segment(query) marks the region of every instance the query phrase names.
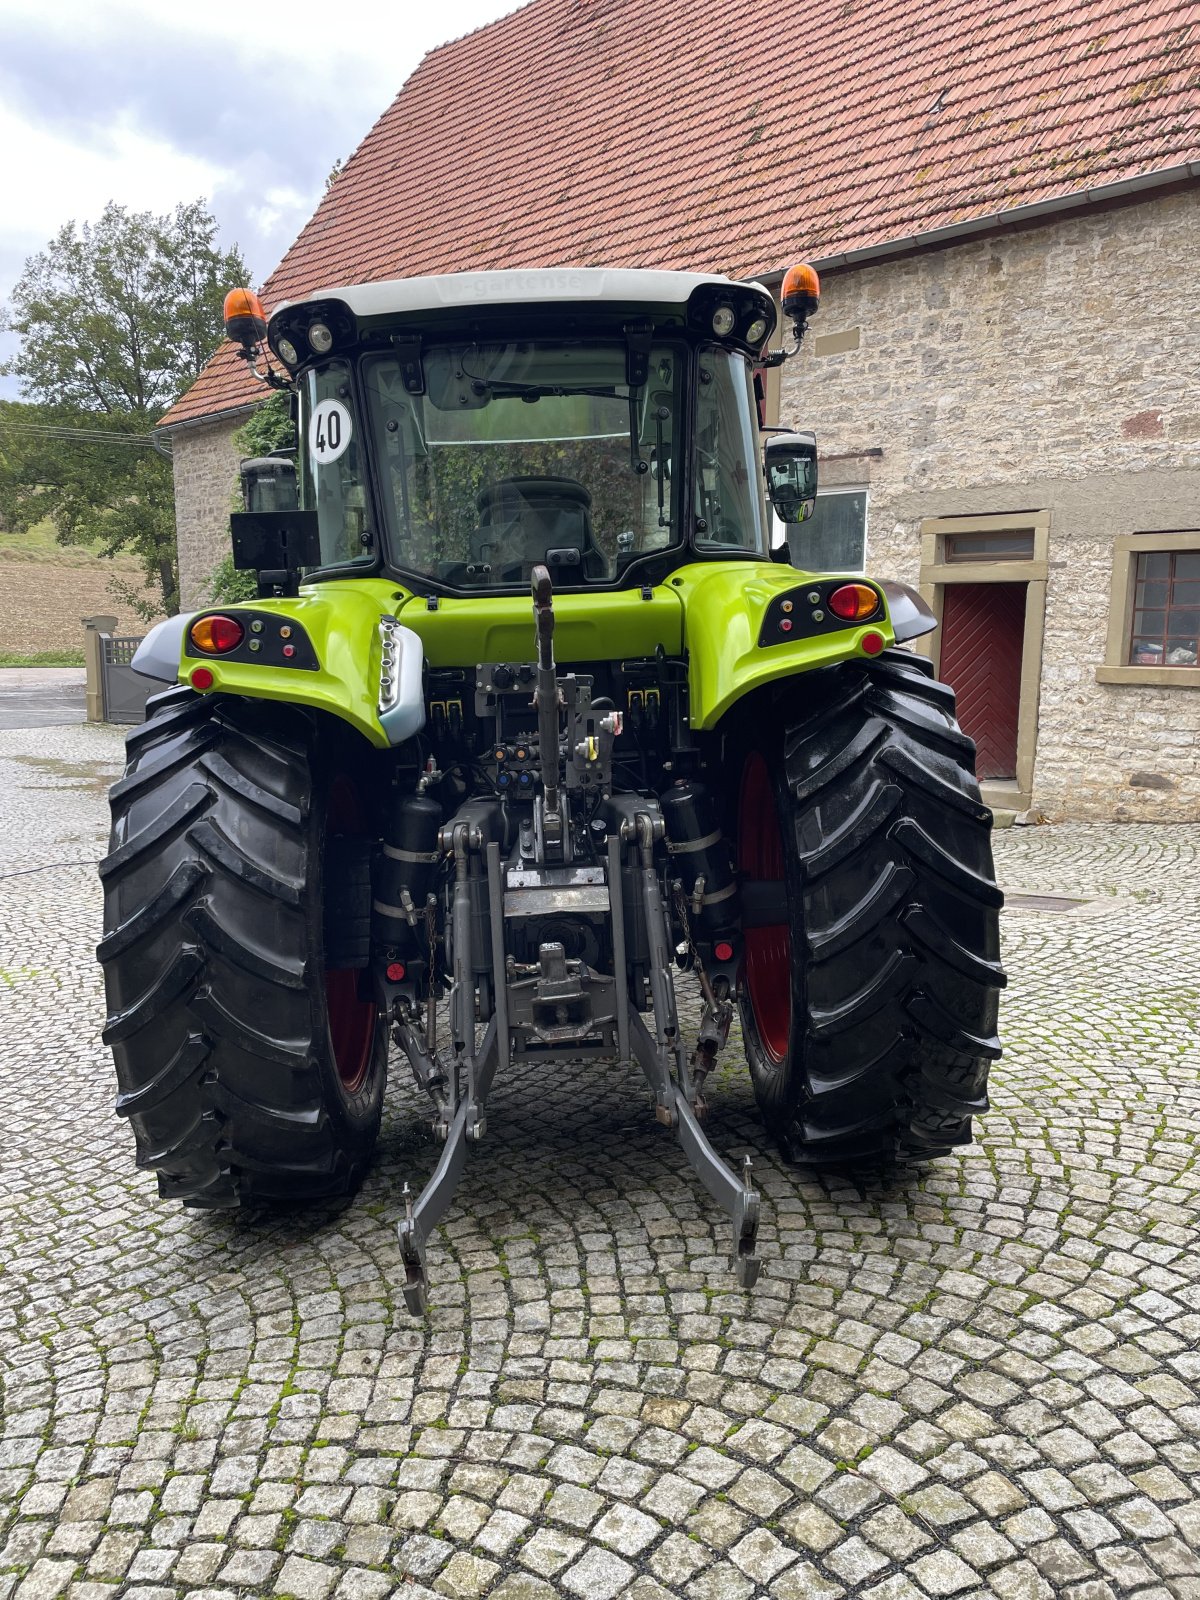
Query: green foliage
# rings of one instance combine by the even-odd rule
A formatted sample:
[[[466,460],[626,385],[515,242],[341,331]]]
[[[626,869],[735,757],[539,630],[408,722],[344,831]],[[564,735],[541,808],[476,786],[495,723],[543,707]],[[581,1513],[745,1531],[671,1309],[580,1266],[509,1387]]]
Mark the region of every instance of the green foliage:
[[[234,444],[241,458],[267,457],[276,449],[295,448],[295,428],[291,420],[288,392],[276,390],[252,414],[234,436]]]
[[[216,223],[200,200],[160,217],[109,204],[97,224],[66,224],[43,251],[28,259],[0,325],[21,337],[19,351],[0,370],[18,376],[28,402],[0,404],[0,515],[11,530],[22,531],[50,515],[59,543],[89,545],[108,557],[127,550],[140,558],[147,580],[159,587],[164,611],[174,610],[177,598],[173,495],[169,460],[151,445],[150,433],[169,405],[194,381],[221,337],[221,299],[228,284],[247,279],[240,252],[216,246]],[[113,589],[147,619],[156,613],[130,586],[116,583]],[[104,433],[94,441],[70,436],[67,430]]]
[[[23,654],[18,652],[0,651],[0,667],[81,667],[85,665],[85,658],[82,649],[63,649]]]
[[[231,604],[256,599],[258,592],[255,574],[235,568],[232,555],[228,555],[219,562],[210,575],[208,586],[212,602]]]
[[[134,415],[154,421],[198,375],[219,340],[224,289],[248,275],[237,248],[222,253],[216,246],[216,224],[201,200],[177,207],[170,217],[132,212],[110,201],[96,225],[66,223],[45,250],[28,259],[14,291],[5,326],[21,335],[21,349],[3,368],[21,378],[25,396],[85,413]]]

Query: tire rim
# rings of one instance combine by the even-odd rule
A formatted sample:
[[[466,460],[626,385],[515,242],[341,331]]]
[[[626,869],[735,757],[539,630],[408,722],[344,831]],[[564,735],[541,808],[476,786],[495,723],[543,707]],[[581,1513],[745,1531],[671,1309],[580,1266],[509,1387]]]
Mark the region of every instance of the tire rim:
[[[334,969],[325,967],[324,982],[331,1049],[338,1077],[345,1091],[352,1094],[361,1089],[368,1075],[373,1055],[378,1009],[374,999],[361,998],[358,969]],[[362,813],[356,790],[349,778],[337,777],[331,788],[326,815],[325,837],[363,833]]]
[[[744,970],[745,990],[760,1043],[769,1059],[777,1065],[786,1059],[791,1029],[791,951],[789,926],[785,923],[748,928],[744,930]],[[738,864],[743,880],[784,883],[785,864],[777,805],[770,774],[763,756],[753,752],[747,759],[742,775],[738,832]]]

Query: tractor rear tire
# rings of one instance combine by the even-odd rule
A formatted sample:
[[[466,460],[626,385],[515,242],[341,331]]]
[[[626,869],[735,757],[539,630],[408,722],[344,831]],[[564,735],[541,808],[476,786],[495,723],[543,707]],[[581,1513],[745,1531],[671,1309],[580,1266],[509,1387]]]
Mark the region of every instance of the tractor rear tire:
[[[757,884],[758,924],[745,927],[746,963],[741,1005],[744,1040],[756,1097],[768,1126],[792,1160],[841,1167],[937,1156],[971,1140],[972,1117],[987,1110],[988,1067],[1001,1053],[996,1031],[999,990],[1006,980],[999,964],[999,891],[994,880],[990,838],[991,818],[975,779],[973,742],[959,730],[950,686],[933,680],[930,663],[906,651],[890,650],[871,663],[847,664],[803,679],[801,712],[775,749],[743,752],[736,833],[741,875]]]
[[[139,1167],[156,1169],[160,1194],[204,1209],[305,1202],[351,1193],[369,1162],[379,1132],[388,1037],[361,963],[362,908],[346,890],[351,858],[367,861],[361,800],[346,764],[315,739],[312,721],[292,709],[229,698],[206,698],[177,687],[151,699],[146,724],[129,735],[127,772],[111,791],[111,852],[99,868],[105,895],[104,936],[96,952],[104,967],[108,1014],[104,1038],[113,1050],[119,1088],[116,1109],[134,1128]],[[326,867],[339,895],[324,893]]]

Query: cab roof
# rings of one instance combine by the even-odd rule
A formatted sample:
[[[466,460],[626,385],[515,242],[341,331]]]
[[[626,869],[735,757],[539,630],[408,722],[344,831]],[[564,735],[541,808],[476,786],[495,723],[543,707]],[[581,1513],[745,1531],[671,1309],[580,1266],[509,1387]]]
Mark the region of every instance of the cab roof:
[[[271,320],[294,306],[333,300],[342,302],[357,319],[501,304],[545,304],[549,302],[600,302],[685,307],[693,291],[703,285],[733,285],[738,281],[719,274],[698,274],[675,271],[593,268],[563,269],[554,268],[475,272],[411,277],[321,290],[297,300],[281,302],[274,310]],[[740,285],[768,292],[761,284]]]

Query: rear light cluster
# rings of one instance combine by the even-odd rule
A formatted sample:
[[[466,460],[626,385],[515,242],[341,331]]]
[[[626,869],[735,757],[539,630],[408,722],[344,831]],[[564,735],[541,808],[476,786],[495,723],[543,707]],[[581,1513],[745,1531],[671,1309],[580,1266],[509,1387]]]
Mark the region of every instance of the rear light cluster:
[[[830,611],[843,620],[855,622],[867,621],[880,610],[880,600],[876,591],[866,584],[851,583],[839,587],[830,594],[827,603]]]
[[[190,630],[190,639],[195,648],[209,655],[223,655],[235,650],[242,642],[245,636],[245,630],[241,622],[229,616],[215,614],[202,616],[192,623]]]
[[[209,655],[224,655],[236,649],[245,637],[245,630],[241,622],[234,618],[219,614],[210,614],[199,618],[190,625],[189,638],[194,649]],[[213,672],[209,668],[201,666],[192,670],[189,680],[193,688],[202,691],[212,688],[215,680]]]

